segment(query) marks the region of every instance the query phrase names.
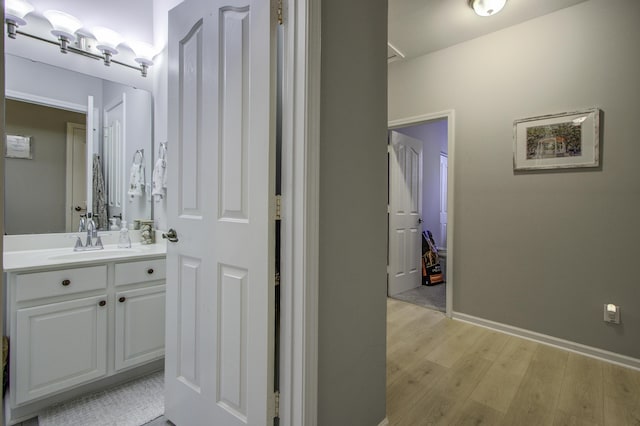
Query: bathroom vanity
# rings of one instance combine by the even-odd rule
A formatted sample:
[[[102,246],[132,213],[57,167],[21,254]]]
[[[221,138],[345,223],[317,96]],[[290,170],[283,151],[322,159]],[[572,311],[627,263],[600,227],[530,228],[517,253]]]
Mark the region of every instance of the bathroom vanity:
[[[5,402],[8,424],[26,419],[49,405],[82,393],[99,389],[162,367],[161,361],[164,355],[165,277],[165,260],[166,246],[161,243],[148,245],[135,244],[129,249],[119,249],[114,245],[106,245],[104,250],[73,252],[71,248],[52,248],[37,250],[4,251],[4,264],[6,289],[5,334],[10,338],[10,387]]]

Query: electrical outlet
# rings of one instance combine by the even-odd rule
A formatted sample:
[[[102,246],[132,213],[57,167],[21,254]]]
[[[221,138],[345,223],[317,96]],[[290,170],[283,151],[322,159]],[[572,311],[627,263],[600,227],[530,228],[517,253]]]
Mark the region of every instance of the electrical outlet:
[[[609,323],[620,324],[620,306],[612,304],[604,304],[604,321]]]

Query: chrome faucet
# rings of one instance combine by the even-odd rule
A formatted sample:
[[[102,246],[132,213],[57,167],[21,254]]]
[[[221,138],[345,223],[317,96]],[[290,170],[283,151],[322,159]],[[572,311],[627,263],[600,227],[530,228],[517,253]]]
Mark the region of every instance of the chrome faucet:
[[[74,248],[74,251],[99,250],[104,248],[100,237],[97,230],[96,225],[92,217],[92,213],[87,213],[86,229],[87,231],[86,242],[84,246],[83,245],[79,235],[77,238]]]

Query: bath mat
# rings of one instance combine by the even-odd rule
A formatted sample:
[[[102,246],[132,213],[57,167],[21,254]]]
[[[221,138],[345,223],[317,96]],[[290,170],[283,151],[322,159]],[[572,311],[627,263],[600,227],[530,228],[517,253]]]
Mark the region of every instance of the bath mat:
[[[113,388],[50,407],[38,418],[39,426],[140,426],[161,416],[164,412],[164,372],[160,371],[133,381],[125,383]]]

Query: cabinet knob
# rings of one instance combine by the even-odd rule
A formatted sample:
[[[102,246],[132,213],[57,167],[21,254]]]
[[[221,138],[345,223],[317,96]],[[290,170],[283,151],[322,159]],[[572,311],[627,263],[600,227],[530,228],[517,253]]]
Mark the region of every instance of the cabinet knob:
[[[121,303],[125,302],[126,298],[126,297],[123,296],[118,299],[120,303]]]
[[[102,307],[106,305],[106,301],[104,300],[100,300],[98,304]]]
[[[61,284],[64,286],[69,286],[71,282],[69,279],[64,279],[66,280],[63,280]]]
[[[147,271],[148,274],[152,274],[154,273],[154,269],[153,268],[149,268]]]

